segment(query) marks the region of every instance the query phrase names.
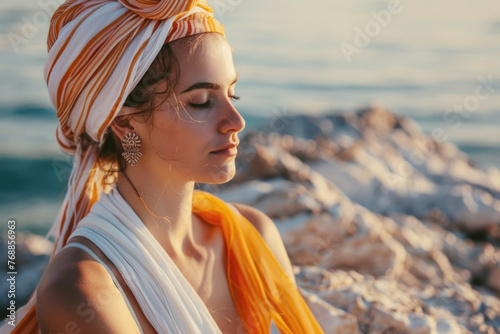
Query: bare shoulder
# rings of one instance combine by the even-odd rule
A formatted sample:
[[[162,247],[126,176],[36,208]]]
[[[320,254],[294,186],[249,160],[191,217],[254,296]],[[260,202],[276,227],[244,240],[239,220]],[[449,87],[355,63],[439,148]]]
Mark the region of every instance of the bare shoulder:
[[[294,284],[296,284],[291,263],[287,253],[280,234],[275,224],[269,216],[260,210],[251,206],[245,204],[232,202],[232,203],[249,222],[257,229],[274,255]]]
[[[105,268],[87,253],[81,249],[70,247],[59,252],[49,264],[43,274],[37,289],[37,316],[42,333],[77,333],[97,332],[116,333],[139,333],[137,326],[120,292],[116,287],[111,277]]]

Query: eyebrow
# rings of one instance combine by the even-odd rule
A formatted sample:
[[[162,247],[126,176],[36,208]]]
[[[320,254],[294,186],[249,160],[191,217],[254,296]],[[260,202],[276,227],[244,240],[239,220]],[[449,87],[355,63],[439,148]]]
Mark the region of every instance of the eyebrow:
[[[181,92],[181,94],[197,89],[212,89],[216,90],[220,88],[221,87],[220,85],[216,83],[204,82],[199,82],[192,85],[186,89]],[[239,76],[237,73],[236,76],[230,86],[231,86],[237,82],[239,77]]]

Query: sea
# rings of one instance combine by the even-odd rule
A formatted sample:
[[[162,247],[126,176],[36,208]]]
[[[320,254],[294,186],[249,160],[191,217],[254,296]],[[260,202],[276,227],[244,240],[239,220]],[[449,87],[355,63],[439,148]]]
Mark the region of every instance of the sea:
[[[336,112],[354,111],[369,106],[382,106],[416,121],[425,132],[453,142],[483,168],[500,167],[500,2],[496,0],[469,1],[465,0],[391,0],[387,1],[359,0],[344,1],[336,0],[208,0],[214,9],[215,16],[224,24],[228,41],[234,50],[235,66],[240,78],[235,92],[242,98],[235,103],[248,124],[243,132],[263,126],[273,118],[300,113],[314,115]],[[8,219],[16,219],[18,229],[44,235],[52,223],[63,199],[72,159],[60,153],[55,141],[56,115],[49,99],[43,76],[43,67],[47,52],[46,41],[50,15],[63,0],[2,0],[0,7],[0,207],[1,230],[5,230]]]

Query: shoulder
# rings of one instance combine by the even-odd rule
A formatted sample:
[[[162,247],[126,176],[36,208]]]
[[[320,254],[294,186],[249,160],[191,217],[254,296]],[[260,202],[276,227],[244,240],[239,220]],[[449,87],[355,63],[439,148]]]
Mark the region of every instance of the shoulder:
[[[275,224],[269,216],[260,210],[248,205],[240,203],[232,202],[232,203],[244,217],[252,223],[252,224],[259,232],[266,241],[267,242],[269,238],[277,237],[281,238]]]
[[[286,274],[290,277],[291,281],[295,284],[295,279],[291,263],[287,253],[280,234],[275,224],[269,216],[260,210],[245,204],[232,202],[232,203],[240,212],[258,231],[276,258],[283,268]]]
[[[51,260],[44,273],[37,288],[37,316],[42,332],[131,332],[131,328],[137,327],[120,292],[116,287],[111,277],[105,268],[84,251],[77,248],[69,247],[60,252]]]

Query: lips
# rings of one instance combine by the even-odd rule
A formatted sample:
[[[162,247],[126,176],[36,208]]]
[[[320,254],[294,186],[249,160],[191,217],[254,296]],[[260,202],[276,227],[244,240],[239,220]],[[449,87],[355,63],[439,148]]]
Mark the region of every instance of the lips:
[[[240,142],[235,142],[233,143],[231,142],[227,144],[218,148],[218,149],[209,153],[213,155],[213,156],[218,157],[225,158],[223,159],[234,158],[237,154],[238,152],[237,147],[239,143]]]
[[[229,150],[238,146],[239,144],[239,142],[234,142],[236,143],[229,143],[213,151],[210,152],[212,153],[216,153],[221,152],[227,150]]]

